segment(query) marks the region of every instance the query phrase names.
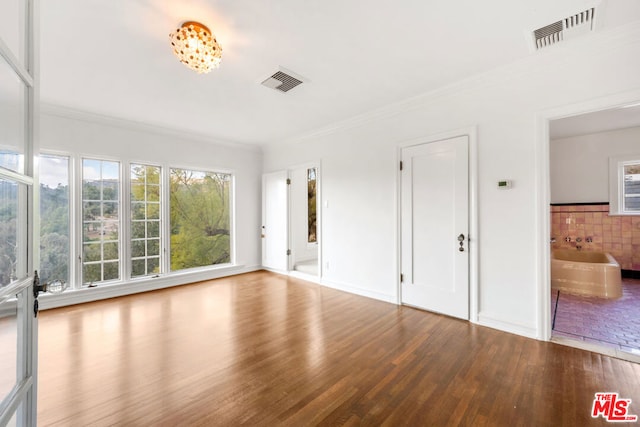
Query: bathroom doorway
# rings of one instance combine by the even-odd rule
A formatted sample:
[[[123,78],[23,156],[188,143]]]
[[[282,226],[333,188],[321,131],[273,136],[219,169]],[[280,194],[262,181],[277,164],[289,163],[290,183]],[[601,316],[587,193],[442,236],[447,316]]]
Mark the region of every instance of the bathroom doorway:
[[[319,227],[319,164],[313,163],[294,168],[289,171],[290,183],[290,246],[291,250],[290,263],[292,271],[301,274],[312,276],[319,276],[319,242],[320,238]]]
[[[551,292],[550,304],[552,340],[613,355],[640,356],[640,145],[640,102],[615,108],[549,121],[550,252]]]

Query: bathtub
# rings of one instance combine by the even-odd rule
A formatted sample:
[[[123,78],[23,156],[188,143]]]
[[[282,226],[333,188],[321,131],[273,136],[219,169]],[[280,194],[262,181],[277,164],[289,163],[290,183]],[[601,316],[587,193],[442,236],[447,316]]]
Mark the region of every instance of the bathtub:
[[[609,253],[563,249],[561,250],[553,250],[551,256],[551,281],[552,289],[573,293],[608,298],[618,298],[622,296],[621,275],[621,267]]]

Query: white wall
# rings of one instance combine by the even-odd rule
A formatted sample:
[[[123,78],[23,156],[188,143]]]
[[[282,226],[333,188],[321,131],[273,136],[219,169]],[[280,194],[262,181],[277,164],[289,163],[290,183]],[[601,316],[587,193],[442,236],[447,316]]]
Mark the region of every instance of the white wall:
[[[580,136],[564,138],[550,141],[551,203],[604,202],[609,202],[609,187],[608,183],[609,173],[609,157],[625,154],[640,154],[640,127],[636,127]]]
[[[477,126],[478,143],[479,241],[479,322],[529,336],[542,336],[539,324],[537,258],[539,192],[536,165],[539,148],[537,117],[542,112],[640,88],[640,23],[566,43],[532,54],[525,60],[443,89],[328,127],[324,130],[289,141],[265,151],[264,170],[270,171],[316,159],[322,161],[323,281],[347,290],[389,301],[397,301],[398,270],[397,253],[397,146],[403,142],[457,129]],[[498,179],[512,179],[515,187],[507,191],[496,189]]]
[[[40,124],[40,149],[44,152],[66,153],[101,158],[153,163],[169,167],[183,167],[204,170],[219,170],[232,172],[235,178],[235,242],[236,264],[241,268],[236,270],[257,268],[261,265],[260,246],[260,229],[262,154],[259,148],[217,143],[194,136],[175,133],[124,121],[105,119],[87,114],[68,111],[52,107],[45,107]],[[203,280],[206,276],[200,276],[199,280]]]

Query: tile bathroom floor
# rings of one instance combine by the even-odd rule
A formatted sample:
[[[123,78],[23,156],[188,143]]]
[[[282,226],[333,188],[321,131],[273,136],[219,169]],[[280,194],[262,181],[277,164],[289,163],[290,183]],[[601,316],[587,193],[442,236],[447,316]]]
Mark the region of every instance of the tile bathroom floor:
[[[640,279],[622,279],[623,296],[615,301],[596,297],[575,295],[558,291],[552,289],[551,305],[553,336],[568,338],[615,348],[627,352],[640,353]]]

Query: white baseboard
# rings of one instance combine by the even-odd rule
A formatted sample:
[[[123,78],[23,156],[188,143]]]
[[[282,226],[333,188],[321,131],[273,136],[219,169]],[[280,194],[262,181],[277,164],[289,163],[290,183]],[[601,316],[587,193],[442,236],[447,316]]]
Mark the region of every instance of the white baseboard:
[[[529,338],[538,339],[537,330],[534,328],[498,318],[498,317],[489,313],[480,312],[478,316],[478,320],[477,324],[495,329]]]
[[[322,281],[320,277],[294,270],[288,272],[288,275],[299,279],[314,283],[320,285],[322,285]]]
[[[391,303],[397,306],[397,300],[396,296],[368,290],[354,285],[343,283],[333,281],[325,279],[321,279],[321,285],[334,289],[370,298],[385,302]]]
[[[397,305],[397,299],[395,296],[372,291],[354,285],[328,280],[320,277],[299,272],[294,270],[288,271],[284,271],[263,267],[264,270],[279,274],[285,275],[303,280],[323,286],[334,289],[369,298],[375,299],[380,301],[387,302]]]
[[[194,283],[199,281],[215,279],[261,270],[262,266],[234,266],[211,270],[163,276],[155,278],[147,278],[126,283],[98,286],[94,288],[86,288],[68,291],[60,294],[42,294],[39,299],[39,308],[43,310],[117,297]]]

